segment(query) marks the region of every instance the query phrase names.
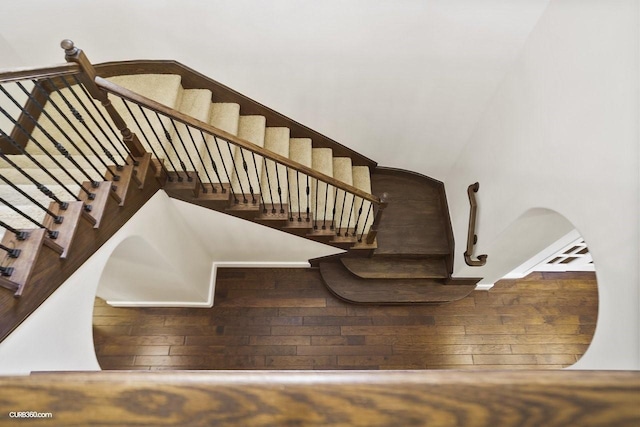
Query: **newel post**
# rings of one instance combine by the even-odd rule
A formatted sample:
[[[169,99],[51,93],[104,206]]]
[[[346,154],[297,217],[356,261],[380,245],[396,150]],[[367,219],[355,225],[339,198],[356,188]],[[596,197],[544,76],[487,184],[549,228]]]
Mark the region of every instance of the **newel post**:
[[[65,58],[67,62],[73,62],[78,64],[81,68],[83,72],[78,77],[81,82],[94,99],[99,100],[113,121],[116,126],[123,136],[123,140],[129,150],[134,157],[140,157],[147,153],[135,134],[131,132],[124,120],[110,102],[107,92],[97,86],[95,82],[96,74],[95,69],[87,57],[82,50],[74,46],[73,41],[66,39],[61,42],[61,46],[65,51]]]
[[[376,212],[374,220],[367,235],[366,242],[368,244],[373,244],[376,238],[380,222],[381,222],[382,215],[385,209],[388,205],[387,199],[388,195],[386,192],[381,195],[380,199],[380,203]]]

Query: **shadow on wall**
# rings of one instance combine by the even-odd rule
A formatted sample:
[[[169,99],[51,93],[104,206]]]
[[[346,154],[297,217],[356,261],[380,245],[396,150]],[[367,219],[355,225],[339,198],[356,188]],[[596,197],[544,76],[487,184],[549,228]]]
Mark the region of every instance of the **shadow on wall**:
[[[193,284],[185,270],[189,271],[188,266],[181,268],[154,247],[143,237],[135,235],[126,238],[113,250],[106,264],[99,281],[97,296],[116,305],[121,304],[133,305],[137,302],[155,302],[167,304],[189,301],[200,301],[204,298],[194,288]]]

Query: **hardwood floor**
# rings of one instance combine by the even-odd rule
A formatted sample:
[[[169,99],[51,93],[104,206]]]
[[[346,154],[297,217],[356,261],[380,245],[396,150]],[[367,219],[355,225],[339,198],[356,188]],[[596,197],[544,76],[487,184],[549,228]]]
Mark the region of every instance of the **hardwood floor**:
[[[317,269],[219,269],[216,287],[215,306],[210,309],[160,308],[112,308],[97,298],[94,313],[94,337],[98,360],[102,368],[107,370],[206,369],[525,369],[562,368],[575,363],[587,349],[595,330],[598,302],[595,273],[535,273],[523,279],[499,281],[491,291],[476,291],[462,300],[439,306],[366,306],[343,303],[325,289]]]

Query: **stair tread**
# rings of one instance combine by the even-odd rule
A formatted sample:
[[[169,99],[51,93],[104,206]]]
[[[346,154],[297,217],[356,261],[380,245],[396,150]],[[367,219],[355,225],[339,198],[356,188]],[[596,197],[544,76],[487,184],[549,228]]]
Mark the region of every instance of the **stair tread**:
[[[323,280],[328,288],[337,296],[352,303],[369,304],[410,304],[443,303],[457,300],[463,298],[475,289],[475,285],[446,285],[434,279],[363,279],[353,275],[341,263],[331,262],[320,262],[319,267]]]
[[[211,182],[218,183],[229,183],[231,179],[233,168],[232,154],[225,140],[208,135],[206,135],[205,143],[206,143],[208,150],[205,149],[206,155],[204,161],[204,167],[201,167],[200,173],[206,168],[209,172]],[[240,113],[240,108],[239,104],[233,103],[212,103],[210,113],[209,123],[213,126],[234,135],[238,135],[238,129]],[[217,168],[217,174],[215,171],[212,164],[212,158]],[[200,175],[204,176],[207,174],[201,173]],[[232,152],[234,148],[232,145]]]
[[[236,146],[234,155],[235,167],[231,182],[233,188],[235,192],[240,193],[250,194],[253,188],[253,194],[259,194],[260,186],[258,182],[262,167],[262,157],[255,155],[251,152]],[[254,115],[252,116],[240,116],[238,128],[238,137],[247,141],[259,147],[263,148],[266,128],[266,117]],[[248,168],[246,173],[243,167],[243,156]]]
[[[342,257],[341,262],[350,272],[359,277],[369,279],[444,279],[448,277],[448,274],[444,258],[404,259],[393,259],[376,257],[370,258],[354,258]]]
[[[377,234],[378,246],[375,255],[401,256],[406,254],[426,256],[439,254],[443,255],[452,253],[447,236],[448,219],[445,206],[443,208],[444,187],[442,183],[411,172],[398,170],[385,170],[378,168],[371,178],[372,186],[375,194],[387,193],[389,203],[383,214],[380,227]]]
[[[281,165],[277,165],[274,161],[266,160],[266,168],[263,167],[261,179],[261,190],[265,203],[270,203],[273,201],[274,205],[278,205],[282,201],[283,208],[287,205],[288,189],[286,183],[287,183],[286,168]],[[290,129],[285,127],[267,127],[265,134],[265,139],[264,148],[287,158],[289,154],[289,149]],[[278,192],[278,182],[280,185],[280,195]]]

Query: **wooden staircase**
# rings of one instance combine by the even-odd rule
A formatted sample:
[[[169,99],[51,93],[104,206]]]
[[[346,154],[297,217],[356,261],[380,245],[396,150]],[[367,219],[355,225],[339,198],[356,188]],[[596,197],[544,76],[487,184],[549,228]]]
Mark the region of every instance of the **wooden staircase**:
[[[14,292],[16,299],[8,292],[0,293],[0,338],[4,337],[33,311],[161,187],[171,197],[346,250],[340,255],[310,261],[320,271],[328,289],[349,302],[364,304],[438,304],[462,298],[473,290],[478,279],[452,279],[454,244],[443,183],[415,173],[379,167],[371,160],[175,62],[140,61],[92,66],[81,51],[65,40],[67,66],[0,74],[0,82],[11,83],[32,78],[35,85],[26,103],[17,119],[9,117],[15,128],[0,134],[2,173],[12,188],[28,188],[50,211],[45,215],[30,204],[17,210],[5,199],[0,215],[7,230],[2,238],[3,246],[21,251],[18,258],[5,257],[0,285]],[[112,123],[100,114],[123,148],[117,147],[89,110],[105,108]],[[39,213],[25,223],[20,210]],[[48,140],[59,150],[53,155],[43,147]],[[74,92],[87,95],[89,107]],[[101,172],[95,165],[101,163],[107,167]],[[60,111],[65,104],[73,114]],[[72,194],[77,201],[63,202]],[[70,161],[76,169],[64,169]],[[31,229],[29,221],[42,227]],[[8,191],[0,185],[1,196]],[[5,95],[20,107],[6,91]]]

